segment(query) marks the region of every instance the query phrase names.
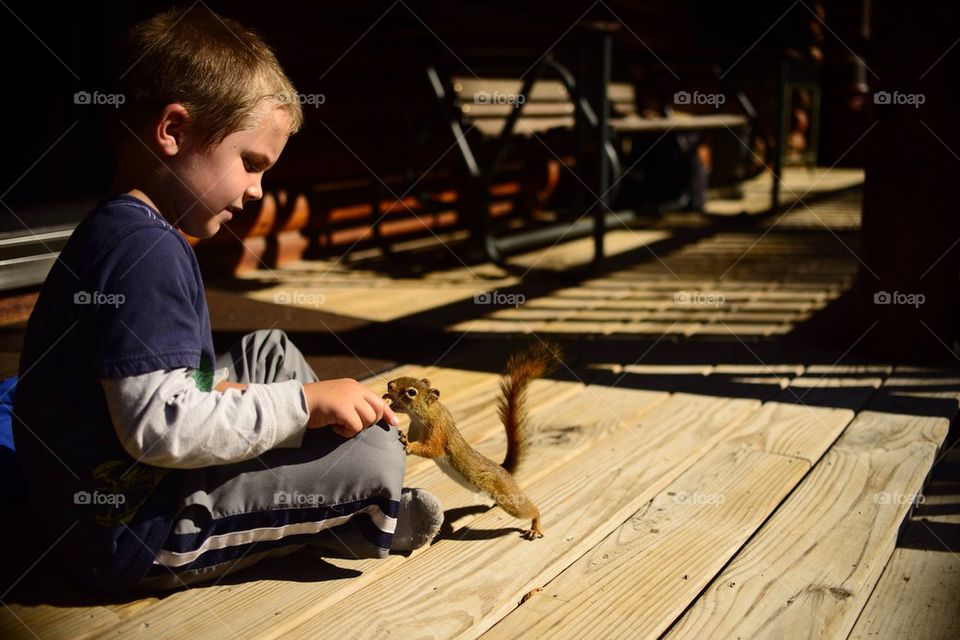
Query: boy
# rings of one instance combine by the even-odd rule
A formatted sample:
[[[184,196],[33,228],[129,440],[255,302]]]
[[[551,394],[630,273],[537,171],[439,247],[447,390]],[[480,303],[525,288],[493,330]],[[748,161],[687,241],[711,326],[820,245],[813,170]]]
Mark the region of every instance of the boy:
[[[26,330],[14,407],[15,438],[26,476],[41,544],[80,583],[120,593],[136,588],[170,588],[216,577],[264,558],[308,547],[316,554],[343,557],[384,557],[389,549],[409,550],[432,540],[443,518],[437,500],[421,490],[401,490],[406,457],[394,429],[399,419],[378,396],[353,379],[319,381],[300,353],[279,330],[250,333],[218,360],[214,353],[204,292],[195,256],[177,229],[200,238],[211,237],[249,201],[261,198],[261,175],[277,161],[290,135],[298,130],[303,118],[294,90],[269,48],[255,34],[202,8],[166,12],[133,27],[122,39],[116,61],[124,103],[118,118],[119,167],[111,193],[77,227],[44,284]]]

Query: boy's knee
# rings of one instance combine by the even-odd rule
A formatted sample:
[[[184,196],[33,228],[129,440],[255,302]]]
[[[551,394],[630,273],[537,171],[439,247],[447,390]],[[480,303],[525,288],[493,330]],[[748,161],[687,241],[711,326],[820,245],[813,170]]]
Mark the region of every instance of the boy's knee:
[[[277,329],[257,331],[254,340],[257,360],[268,363],[281,370],[279,380],[291,378],[297,379],[305,383],[318,381],[319,377],[307,361],[303,354],[290,338],[285,331]]]
[[[377,424],[364,430],[353,438],[360,439],[364,446],[362,466],[358,465],[357,472],[366,475],[366,483],[372,487],[381,487],[387,490],[393,499],[398,499],[406,466],[406,453],[399,441],[397,429],[393,428],[386,430]]]
[[[247,336],[246,345],[246,350],[253,353],[254,359],[283,360],[292,346],[289,336],[284,331],[277,329],[256,330]]]
[[[365,429],[347,441],[327,428],[307,431],[301,449],[301,456],[312,457],[311,451],[325,451],[317,460],[324,477],[329,484],[338,501],[351,501],[374,495],[398,500],[406,466],[406,456],[395,428],[387,430],[377,424]],[[316,482],[313,473],[303,480],[308,483]]]
[[[277,329],[264,329],[252,332],[255,338],[255,342],[262,345],[264,344],[286,346],[290,341],[289,337],[283,330]]]

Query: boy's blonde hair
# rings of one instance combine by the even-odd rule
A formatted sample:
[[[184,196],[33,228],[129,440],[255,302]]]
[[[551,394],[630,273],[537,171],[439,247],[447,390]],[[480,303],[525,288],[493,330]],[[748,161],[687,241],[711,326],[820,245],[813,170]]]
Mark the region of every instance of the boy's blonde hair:
[[[300,129],[303,120],[302,109],[292,84],[283,71],[275,55],[259,35],[230,19],[219,16],[206,8],[198,7],[190,9],[172,9],[136,24],[119,41],[113,71],[116,90],[125,96],[124,109],[119,115],[134,120],[136,127],[145,123],[167,104],[181,103],[189,114],[188,130],[194,135],[202,150],[216,145],[231,133],[256,127],[254,110],[263,99],[271,99],[291,117],[291,135]]]

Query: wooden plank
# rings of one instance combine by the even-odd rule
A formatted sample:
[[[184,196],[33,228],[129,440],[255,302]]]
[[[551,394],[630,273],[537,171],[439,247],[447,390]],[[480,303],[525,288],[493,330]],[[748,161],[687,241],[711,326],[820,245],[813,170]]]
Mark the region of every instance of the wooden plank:
[[[107,606],[65,607],[42,604],[26,607],[22,605],[11,603],[0,609],[0,636],[8,640],[16,640],[22,638],[83,638],[101,632],[118,623],[121,619],[113,609]]]
[[[292,633],[307,637],[348,635],[356,637],[406,636],[425,633],[438,637],[476,637],[509,611],[524,593],[554,576],[597,543],[602,538],[718,442],[733,424],[758,406],[756,401],[677,394],[642,417],[640,424],[618,432],[575,458],[560,471],[530,485],[529,493],[540,506],[545,520],[551,523],[547,537],[525,546],[511,536],[495,538],[474,549],[456,540],[444,540],[411,559],[385,580],[375,583],[321,612],[312,610]],[[476,519],[476,527],[491,528],[499,524],[492,512]],[[374,617],[356,602],[371,602],[377,613]]]
[[[853,640],[875,639],[879,640],[912,637],[936,640],[954,640],[960,637],[960,602],[955,595],[960,592],[960,523],[960,512],[956,509],[959,491],[954,470],[960,462],[960,450],[954,447],[938,457],[939,470],[935,470],[929,486],[922,495],[883,495],[886,501],[913,502],[917,505],[877,585],[860,615],[849,638]]]
[[[898,640],[904,638],[922,638],[926,640],[955,640],[960,637],[960,600],[956,597],[960,590],[960,559],[955,552],[904,548],[896,548],[882,576],[849,637],[850,640]]]
[[[757,336],[766,336],[783,335],[788,333],[794,328],[788,324],[758,323],[740,323],[735,325],[725,324],[701,324],[695,332],[690,335],[727,337],[742,336],[748,337]]]
[[[854,417],[854,413],[872,396],[891,368],[882,366],[836,366],[828,373],[816,364],[805,367],[803,376],[789,381],[788,386],[759,410],[753,419],[764,426],[748,436],[738,436],[736,443],[760,450],[804,459],[812,464],[817,462]]]
[[[463,113],[474,119],[487,119],[498,122],[501,128],[506,117],[515,110],[514,105],[502,103],[498,104],[483,103],[467,104],[462,104],[461,109]],[[523,110],[523,117],[532,119],[573,114],[576,109],[571,102],[531,102],[524,105]]]
[[[567,311],[573,309],[593,308],[597,302],[573,298],[562,298],[551,296],[542,298],[533,298],[525,301],[525,307],[532,309],[550,309],[556,311]]]
[[[737,637],[846,637],[892,552],[898,531],[910,505],[882,503],[878,498],[882,491],[910,495],[919,491],[955,413],[960,379],[940,379],[937,392],[916,387],[909,400],[899,397],[902,379],[890,378],[868,405],[868,410],[860,413],[787,501],[669,632],[666,638]],[[938,399],[953,398],[948,416],[885,412],[896,407],[916,407],[914,400],[925,395],[927,409],[939,408]]]
[[[559,243],[546,248],[511,257],[511,263],[522,267],[561,270],[587,263],[593,259],[594,248],[592,238],[580,238]],[[604,236],[605,255],[612,256],[634,250],[669,238],[671,234],[662,230],[628,230],[618,229],[609,231]]]
[[[517,121],[514,131],[515,135],[530,136],[535,133],[543,133],[555,128],[571,129],[575,122],[573,114],[567,117],[543,118],[522,118]],[[477,130],[488,136],[497,136],[503,128],[504,121],[500,119],[492,120],[476,120],[472,123]]]
[[[781,391],[777,401],[766,403],[724,441],[721,447],[698,462],[633,517],[488,632],[483,638],[544,637],[610,637],[655,638],[660,636],[780,504],[824,450],[853,417],[853,411],[804,406],[790,393]],[[851,402],[864,403],[872,392],[852,383]],[[756,367],[728,366],[735,373],[752,373]],[[819,377],[810,385],[831,383]]]
[[[691,335],[703,327],[702,323],[692,322],[629,322],[625,318],[624,322],[618,322],[600,323],[596,322],[567,320],[556,323],[546,328],[547,331],[554,331],[581,334],[599,333],[604,334],[626,334],[630,335],[643,334],[650,334],[655,336],[668,335]]]
[[[362,288],[358,285],[346,289],[324,284],[301,284],[294,286],[283,284],[246,294],[249,298],[265,302],[288,301],[283,303],[306,309],[322,309],[328,312],[364,319],[384,322],[454,302],[471,298],[477,291],[476,284],[426,288],[423,282],[412,281],[376,288],[373,292],[368,288]]]
[[[652,132],[717,129],[742,127],[747,124],[747,118],[736,114],[699,114],[697,115],[679,115],[675,117],[651,118],[645,118],[634,115],[610,120],[611,127],[620,132]]]
[[[588,638],[628,637],[637,639],[658,637],[756,529],[809,468],[807,462],[775,454],[726,447],[697,464],[592,550],[483,635],[483,639],[551,637]]]
[[[19,638],[83,638],[90,637],[146,609],[158,600],[154,597],[145,597],[127,602],[111,603],[118,602],[118,598],[102,593],[78,594],[73,583],[59,584],[51,584],[42,597],[48,597],[59,604],[48,604],[26,605],[16,601],[16,596],[11,596],[0,610],[0,637],[11,640]],[[69,606],[58,602],[85,601],[92,603],[87,606]]]
[[[507,95],[517,95],[522,88],[523,80],[516,78],[484,78],[454,77],[453,82],[453,89],[460,95],[462,100],[470,103],[474,102],[474,95],[481,92],[496,93]],[[569,101],[569,95],[562,83],[556,80],[547,79],[535,82],[527,98],[531,101],[553,101],[562,100]]]

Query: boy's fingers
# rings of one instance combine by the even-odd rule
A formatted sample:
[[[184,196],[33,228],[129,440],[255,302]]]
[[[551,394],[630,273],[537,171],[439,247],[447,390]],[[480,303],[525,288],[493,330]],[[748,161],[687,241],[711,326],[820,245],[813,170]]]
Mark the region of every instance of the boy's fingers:
[[[367,403],[361,401],[356,408],[356,411],[361,421],[361,427],[365,427],[374,424],[379,420],[379,416],[374,408]]]
[[[377,412],[377,419],[378,421],[383,414],[383,410],[388,406],[384,399],[371,391],[368,390],[364,395],[366,402]]]
[[[389,406],[385,406],[382,417],[386,419],[389,424],[393,426],[397,426],[401,423],[399,417]]]
[[[375,422],[379,422],[382,418],[387,420],[388,423],[393,426],[399,426],[400,420],[398,416],[383,399],[375,394],[371,393],[366,396],[367,400],[377,411],[377,416]]]
[[[341,417],[341,421],[336,425],[339,429],[335,428],[335,432],[347,438],[351,438],[362,430],[364,426],[359,415],[355,412],[349,412],[342,416]]]

